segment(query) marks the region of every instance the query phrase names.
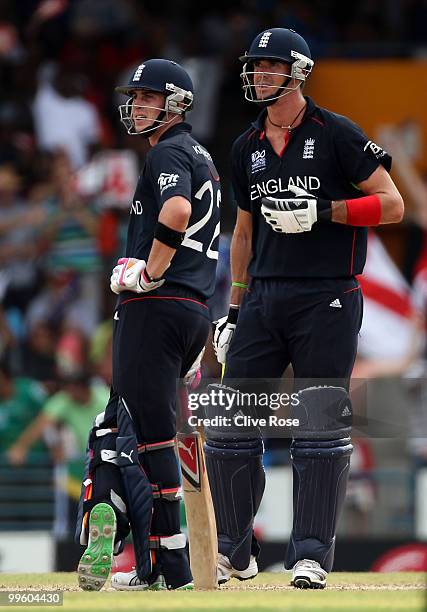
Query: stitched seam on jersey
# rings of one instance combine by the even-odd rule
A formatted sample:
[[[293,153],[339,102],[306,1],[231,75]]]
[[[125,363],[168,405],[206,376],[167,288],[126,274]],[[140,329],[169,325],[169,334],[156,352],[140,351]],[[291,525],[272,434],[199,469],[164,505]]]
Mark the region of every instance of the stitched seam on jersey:
[[[359,284],[357,287],[344,291],[343,294],[345,294],[356,291],[362,288],[360,286]]]
[[[315,122],[319,124],[323,127],[325,127],[325,125],[322,121],[315,117],[311,116],[310,119]]]
[[[356,233],[356,229],[354,229],[353,235],[352,248],[351,255],[350,270],[350,274],[353,274],[354,258],[355,245]]]
[[[249,140],[257,131],[258,130],[254,128],[248,135],[246,139],[247,140]]]
[[[145,297],[135,298],[130,298],[122,302],[121,305],[123,305],[130,302],[136,301],[140,301],[148,299],[156,299],[171,300],[188,301],[193,302],[207,309],[208,307],[207,305],[194,299],[175,296],[143,296]]]

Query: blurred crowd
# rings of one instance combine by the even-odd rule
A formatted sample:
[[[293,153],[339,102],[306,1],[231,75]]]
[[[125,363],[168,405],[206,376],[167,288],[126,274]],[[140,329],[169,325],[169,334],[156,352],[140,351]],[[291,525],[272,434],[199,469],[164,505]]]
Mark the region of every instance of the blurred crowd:
[[[129,204],[147,146],[146,141],[126,135],[118,120],[116,85],[125,81],[132,68],[145,57],[170,57],[181,62],[191,73],[196,87],[196,105],[190,117],[197,138],[210,147],[224,180],[225,199],[223,227],[230,232],[234,213],[229,203],[228,156],[229,144],[246,122],[250,111],[241,105],[237,60],[255,34],[269,25],[292,27],[307,39],[315,57],[420,57],[427,48],[427,0],[365,0],[349,5],[338,0],[310,1],[250,0],[245,2],[219,1],[209,7],[199,2],[178,0],[161,4],[147,0],[1,0],[0,5],[0,459],[21,466],[30,457],[52,457],[56,463],[84,453],[87,432],[95,415],[104,409],[111,380],[111,316],[115,299],[109,289],[109,272],[124,248]],[[425,179],[416,175],[421,186],[415,196],[419,210],[412,222],[418,229],[420,246],[405,278],[395,266],[391,289],[406,306],[399,307],[385,334],[397,339],[399,326],[405,326],[400,347],[392,356],[386,347],[381,355],[377,349],[383,342],[368,329],[381,333],[381,325],[366,310],[366,330],[355,372],[361,377],[403,375],[424,358],[424,315],[427,311],[427,251],[424,247],[427,212],[427,188]],[[210,307],[213,319],[226,313],[229,283],[228,234],[222,235],[217,290]],[[397,154],[406,178],[412,162],[399,147],[399,140],[388,134],[390,152]],[[215,376],[219,372],[211,349],[207,351],[204,364],[205,374]],[[412,450],[427,466],[427,444],[424,437]],[[365,446],[357,464],[373,466]],[[422,410],[414,427],[426,418]],[[395,265],[383,255],[389,270]]]

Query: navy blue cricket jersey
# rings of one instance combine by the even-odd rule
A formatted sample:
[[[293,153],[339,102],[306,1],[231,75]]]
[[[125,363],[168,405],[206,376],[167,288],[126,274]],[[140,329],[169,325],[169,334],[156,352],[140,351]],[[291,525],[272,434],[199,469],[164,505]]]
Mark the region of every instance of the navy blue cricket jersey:
[[[388,172],[391,167],[391,156],[369,139],[358,126],[347,118],[317,106],[307,97],[307,107],[301,124],[291,131],[289,140],[281,155],[277,154],[265,136],[264,125],[267,111],[263,110],[250,129],[237,138],[232,147],[232,180],[235,199],[240,208],[253,214],[253,253],[248,272],[255,278],[311,277],[324,278],[349,277],[362,272],[366,260],[367,238],[367,229],[329,222],[320,221],[314,224],[311,231],[297,234],[280,234],[273,231],[261,214],[261,198],[265,196],[284,197],[289,184],[297,186],[320,198],[335,200],[358,198],[364,195],[356,186],[368,178],[381,163]]]
[[[210,297],[214,292],[220,228],[220,207],[221,196],[219,176],[210,155],[191,135],[191,126],[183,122],[168,129],[160,138],[158,142],[148,153],[136,189],[131,207],[127,239],[126,256],[147,260],[150,252],[160,211],[166,201],[175,196],[182,196],[192,204],[192,211],[186,232],[185,238],[164,275],[166,282],[162,287],[167,289],[169,284],[179,285],[192,290],[206,298]]]

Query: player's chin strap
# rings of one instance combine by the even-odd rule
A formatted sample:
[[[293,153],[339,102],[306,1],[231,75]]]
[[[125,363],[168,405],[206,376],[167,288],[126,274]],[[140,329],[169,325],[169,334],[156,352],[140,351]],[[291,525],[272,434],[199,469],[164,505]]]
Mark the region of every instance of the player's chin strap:
[[[278,95],[276,94],[281,90],[287,90],[289,84],[292,80],[292,77],[288,76],[283,79],[283,83],[277,86],[277,89],[271,95],[266,98],[252,100],[257,103],[260,108],[267,108],[274,105],[277,101],[291,93],[295,90],[293,88],[286,91],[282,91],[282,93]],[[255,88],[255,85],[252,86]],[[256,96],[256,92],[254,95]]]
[[[166,109],[161,109],[158,115],[153,120],[150,126],[149,126],[140,132],[136,131],[134,127],[135,131],[128,131],[129,134],[136,134],[141,136],[145,139],[147,139],[154,134],[154,132],[162,126],[172,122],[175,116],[170,119],[166,119],[167,111]]]
[[[284,91],[278,96],[273,94],[270,96],[261,100],[255,100],[260,108],[266,108],[273,105],[281,98],[287,95],[296,89],[293,88],[288,91]],[[292,80],[292,77],[288,76],[283,80],[282,85],[278,86],[278,87],[275,93],[282,89],[287,90],[289,84]]]
[[[174,116],[168,120],[166,118],[167,113],[166,109],[160,111],[157,117],[155,118],[150,126],[139,133],[143,138],[147,139],[158,129],[162,126],[174,120]]]

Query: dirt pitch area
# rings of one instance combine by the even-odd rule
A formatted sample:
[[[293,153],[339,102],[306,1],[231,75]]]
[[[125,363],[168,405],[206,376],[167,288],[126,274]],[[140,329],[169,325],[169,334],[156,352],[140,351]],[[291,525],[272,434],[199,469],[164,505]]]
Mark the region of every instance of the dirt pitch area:
[[[382,611],[399,610],[403,612],[415,610],[420,611],[427,610],[426,575],[421,573],[400,573],[392,574],[370,573],[335,573],[330,576],[327,588],[322,591],[298,591],[289,586],[289,573],[274,574],[262,573],[255,580],[243,583],[233,580],[214,592],[140,592],[134,593],[114,591],[107,582],[103,590],[97,593],[83,592],[78,589],[75,573],[55,573],[51,574],[24,574],[20,575],[0,574],[0,591],[15,590],[34,590],[38,591],[59,590],[64,594],[63,607],[30,605],[33,610],[63,610],[75,612],[112,612],[116,610],[143,611],[151,612],[156,610],[215,611],[229,612],[246,610],[258,612],[277,611],[305,612],[335,610],[369,610]]]

